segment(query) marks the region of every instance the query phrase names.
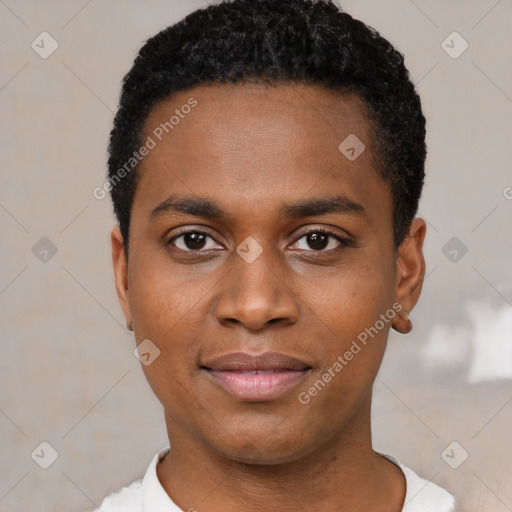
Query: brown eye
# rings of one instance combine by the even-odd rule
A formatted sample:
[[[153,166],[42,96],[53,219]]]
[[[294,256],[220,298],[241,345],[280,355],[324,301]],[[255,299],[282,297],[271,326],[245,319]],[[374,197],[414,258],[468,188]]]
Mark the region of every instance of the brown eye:
[[[311,252],[326,252],[330,250],[334,250],[345,245],[349,242],[335,233],[317,229],[309,232],[300,237],[294,245],[299,247],[294,247],[294,248]],[[300,243],[303,239],[305,241],[301,248]]]
[[[169,240],[169,244],[173,245],[179,249],[188,252],[202,251],[214,249],[217,247],[216,243],[211,243],[216,241],[207,233],[199,231],[188,231],[176,236]]]
[[[312,249],[317,250],[321,250],[325,249],[328,245],[329,241],[329,235],[321,233],[311,233],[306,235],[307,243]]]

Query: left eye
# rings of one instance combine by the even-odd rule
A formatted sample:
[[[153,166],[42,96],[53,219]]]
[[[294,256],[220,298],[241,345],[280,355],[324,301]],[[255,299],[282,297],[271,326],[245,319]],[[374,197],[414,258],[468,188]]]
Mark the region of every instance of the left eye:
[[[297,245],[301,240],[305,240],[308,246],[315,251],[319,251],[332,250],[344,244],[344,239],[339,236],[333,234],[329,232],[319,230],[315,230],[305,234],[294,244]],[[304,250],[308,250],[307,247],[298,247],[299,249]]]

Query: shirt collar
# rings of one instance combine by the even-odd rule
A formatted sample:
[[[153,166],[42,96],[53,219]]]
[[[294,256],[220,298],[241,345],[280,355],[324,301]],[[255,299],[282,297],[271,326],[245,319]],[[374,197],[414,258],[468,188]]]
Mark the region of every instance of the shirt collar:
[[[169,453],[170,447],[168,446],[154,456],[147,470],[142,482],[142,508],[143,512],[183,512],[171,499],[162,486],[158,478],[157,471],[157,464]]]

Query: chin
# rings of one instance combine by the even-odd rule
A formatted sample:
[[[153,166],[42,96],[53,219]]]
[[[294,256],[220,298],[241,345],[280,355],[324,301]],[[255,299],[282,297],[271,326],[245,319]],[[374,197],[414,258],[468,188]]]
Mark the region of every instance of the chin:
[[[297,428],[290,432],[283,432],[277,437],[275,433],[268,435],[262,435],[262,430],[250,432],[245,431],[239,434],[234,434],[228,438],[208,442],[211,448],[220,455],[227,459],[250,465],[276,465],[294,462],[306,456],[315,449],[315,441],[303,438],[304,429]],[[295,437],[299,432],[301,437]]]
[[[298,453],[283,449],[284,450],[278,452],[266,449],[262,451],[256,446],[247,443],[243,447],[225,452],[221,453],[227,459],[248,465],[257,466],[274,466],[293,462],[301,458]]]

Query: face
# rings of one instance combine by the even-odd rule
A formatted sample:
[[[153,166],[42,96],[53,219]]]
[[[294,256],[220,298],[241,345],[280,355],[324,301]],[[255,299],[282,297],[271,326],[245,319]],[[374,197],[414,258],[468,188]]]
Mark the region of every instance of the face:
[[[312,86],[280,86],[274,88],[253,84],[198,88],[177,94],[155,106],[147,119],[142,140],[155,142],[139,167],[140,176],[132,208],[128,265],[124,257],[122,237],[117,227],[112,231],[113,257],[117,291],[126,319],[132,321],[137,343],[151,339],[150,353],[161,352],[151,364],[142,366],[150,385],[164,408],[169,434],[209,448],[229,459],[274,464],[295,460],[320,448],[329,439],[342,438],[356,421],[369,422],[369,396],[383,356],[390,325],[402,330],[420,292],[424,269],[421,250],[425,229],[423,221],[416,219],[404,244],[396,251],[393,242],[392,199],[389,187],[374,168],[372,133],[360,99]],[[350,136],[348,147],[339,145]]]

